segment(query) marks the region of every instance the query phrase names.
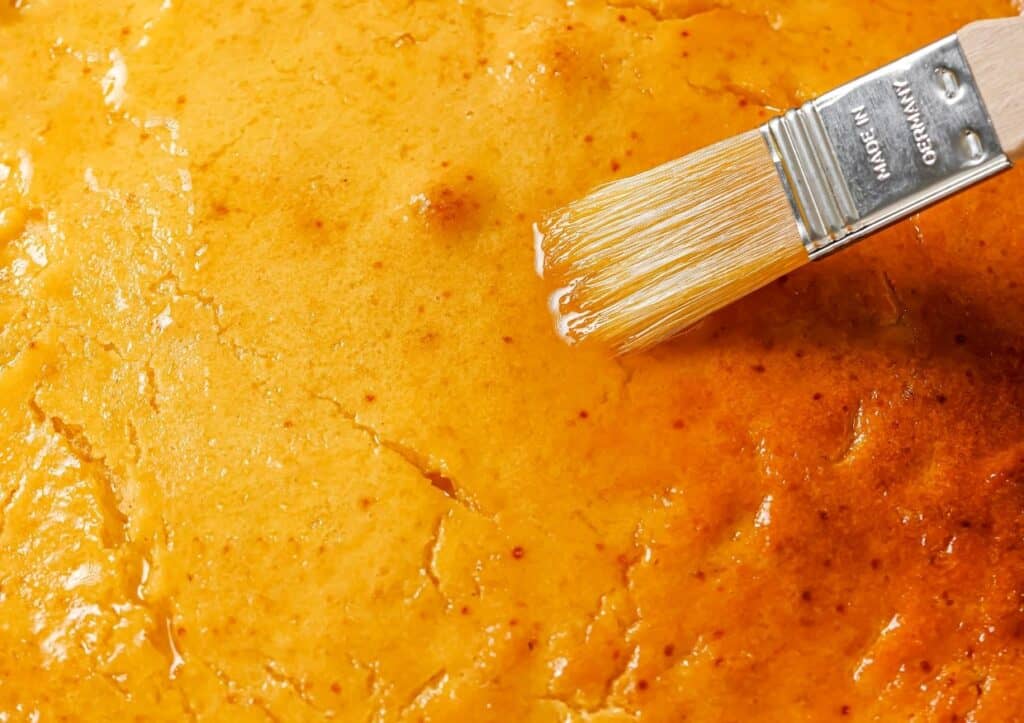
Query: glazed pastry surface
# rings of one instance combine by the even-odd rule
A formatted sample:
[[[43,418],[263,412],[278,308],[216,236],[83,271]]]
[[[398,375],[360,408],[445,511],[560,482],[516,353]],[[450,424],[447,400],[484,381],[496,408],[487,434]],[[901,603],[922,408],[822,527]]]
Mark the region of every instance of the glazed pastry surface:
[[[233,2],[26,0],[0,3],[0,587],[0,720],[691,721],[1024,721],[1024,176],[1018,169],[830,259],[792,274],[650,353],[615,359],[602,350],[566,348],[553,333],[531,247],[531,222],[603,181],[647,168],[738,132],[978,19],[1018,12],[1008,1],[806,0]]]

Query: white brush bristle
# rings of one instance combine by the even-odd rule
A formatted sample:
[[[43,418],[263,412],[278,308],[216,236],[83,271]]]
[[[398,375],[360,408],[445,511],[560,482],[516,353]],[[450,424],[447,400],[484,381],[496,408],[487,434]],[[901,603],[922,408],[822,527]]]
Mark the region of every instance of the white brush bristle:
[[[714,311],[808,262],[794,216],[763,138],[758,131],[751,131],[641,174],[601,186],[587,196],[549,215],[536,229],[544,276],[558,286],[551,303],[559,331],[571,342],[594,340],[623,352],[646,348],[670,337]]]

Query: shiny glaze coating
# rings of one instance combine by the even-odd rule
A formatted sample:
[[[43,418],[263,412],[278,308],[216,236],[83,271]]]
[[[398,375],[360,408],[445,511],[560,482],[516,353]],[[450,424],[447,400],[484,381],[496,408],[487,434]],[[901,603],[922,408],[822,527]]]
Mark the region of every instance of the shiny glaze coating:
[[[1024,710],[1024,364],[1023,176],[1017,170],[835,257],[796,272],[653,352],[617,360],[599,349],[568,349],[551,332],[529,240],[532,221],[604,180],[641,170],[742,130],[980,17],[1012,12],[1003,0],[869,3],[847,0],[600,3],[593,0],[329,3],[30,0],[0,5],[0,553],[0,707],[5,719],[575,721],[1015,720]]]

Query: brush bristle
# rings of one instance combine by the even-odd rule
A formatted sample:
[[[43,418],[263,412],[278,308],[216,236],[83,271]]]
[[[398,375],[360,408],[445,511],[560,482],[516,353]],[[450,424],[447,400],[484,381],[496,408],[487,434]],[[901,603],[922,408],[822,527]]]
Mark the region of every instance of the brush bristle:
[[[635,176],[609,183],[548,216],[536,228],[539,269],[560,289],[552,295],[551,304],[559,330],[571,342],[595,340],[623,352],[645,348],[671,337],[710,313],[808,262],[793,213],[763,138],[756,129]]]

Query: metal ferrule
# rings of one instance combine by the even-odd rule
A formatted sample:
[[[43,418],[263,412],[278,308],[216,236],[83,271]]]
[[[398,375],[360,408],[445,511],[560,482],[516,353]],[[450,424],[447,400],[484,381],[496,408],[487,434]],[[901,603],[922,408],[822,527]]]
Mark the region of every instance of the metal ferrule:
[[[1011,163],[1003,150],[956,35],[949,37],[770,121],[761,129],[790,200],[803,241],[812,259],[820,258],[982,180],[1010,168]]]

